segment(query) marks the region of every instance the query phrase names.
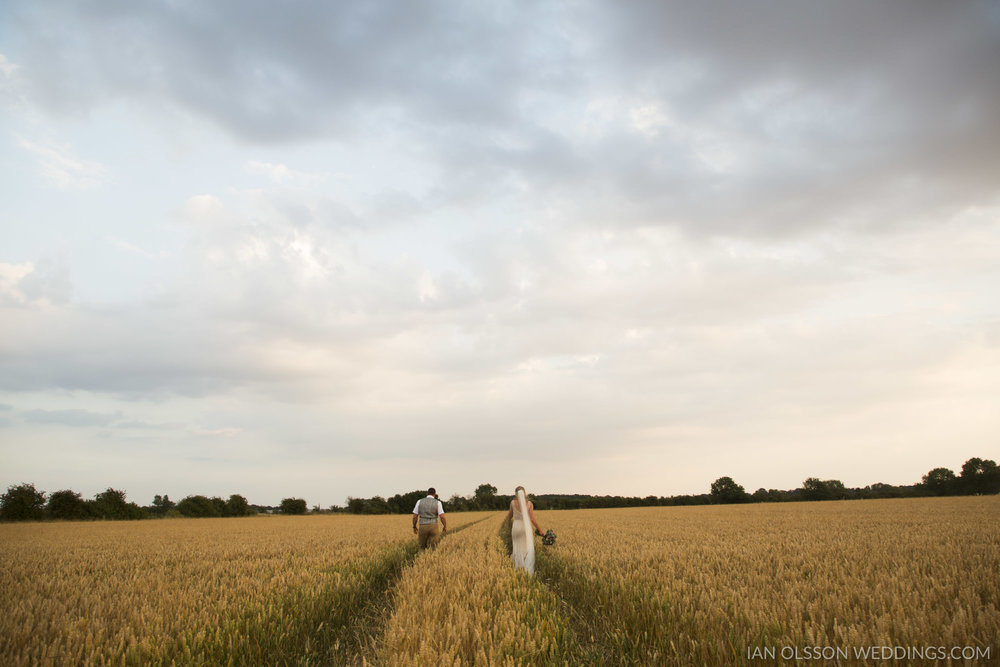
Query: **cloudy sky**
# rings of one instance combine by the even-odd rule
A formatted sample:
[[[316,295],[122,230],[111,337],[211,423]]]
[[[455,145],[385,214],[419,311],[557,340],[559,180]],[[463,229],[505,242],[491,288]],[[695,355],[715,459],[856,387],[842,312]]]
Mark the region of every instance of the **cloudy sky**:
[[[0,12],[0,486],[29,481],[47,492],[69,487],[89,497],[111,485],[143,505],[156,493],[245,496],[265,505],[293,495],[322,506],[434,485],[447,497],[489,481],[504,490],[661,495],[706,492],[712,480],[727,474],[747,488],[796,488],[810,475],[848,484],[913,483],[934,466],[957,469],[971,456],[1000,459],[1000,10],[992,2],[454,2],[373,3],[14,0]]]

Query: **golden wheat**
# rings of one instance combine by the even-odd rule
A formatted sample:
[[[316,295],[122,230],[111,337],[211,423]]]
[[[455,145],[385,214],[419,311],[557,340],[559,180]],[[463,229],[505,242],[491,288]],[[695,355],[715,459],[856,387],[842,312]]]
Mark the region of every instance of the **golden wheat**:
[[[593,660],[641,664],[740,663],[753,655],[780,655],[782,647],[843,649],[852,659],[865,647],[991,647],[995,658],[1000,630],[1000,497],[988,497],[605,510],[542,514],[541,519],[559,532],[558,547],[543,553],[539,570],[575,609]]]
[[[337,515],[312,517],[257,517],[242,519],[185,519],[160,521],[0,525],[0,557],[5,566],[0,574],[0,654],[5,664],[85,664],[171,662],[212,664],[222,661],[269,661],[282,654],[307,652],[318,625],[336,611],[329,605],[355,603],[366,594],[364,586],[413,553],[415,545],[407,516],[366,517]],[[459,515],[453,525],[476,519],[475,515]]]
[[[269,517],[136,522],[0,525],[0,651],[4,664],[349,664],[369,658],[380,664],[743,664],[782,647],[980,647],[997,654],[1000,631],[1000,497],[985,497],[556,512],[539,512],[539,521],[559,534],[556,546],[538,549],[538,577],[514,571],[501,538],[502,513],[453,514],[450,533],[435,550],[418,555],[408,516]]]
[[[386,633],[379,663],[390,665],[516,665],[562,664],[563,657],[572,653],[569,633],[559,611],[559,600],[539,582],[522,572],[515,571],[498,532],[501,527],[502,515],[495,516],[443,540],[435,551],[422,554],[407,569],[399,583],[395,598],[395,608]]]

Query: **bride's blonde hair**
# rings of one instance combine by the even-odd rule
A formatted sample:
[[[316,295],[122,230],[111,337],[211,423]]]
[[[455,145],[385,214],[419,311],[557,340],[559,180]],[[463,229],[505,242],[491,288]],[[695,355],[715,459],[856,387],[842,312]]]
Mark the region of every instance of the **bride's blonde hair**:
[[[527,493],[525,487],[521,486],[517,486],[515,489],[515,496],[517,495],[517,491],[523,491],[525,492],[525,496],[527,496]]]

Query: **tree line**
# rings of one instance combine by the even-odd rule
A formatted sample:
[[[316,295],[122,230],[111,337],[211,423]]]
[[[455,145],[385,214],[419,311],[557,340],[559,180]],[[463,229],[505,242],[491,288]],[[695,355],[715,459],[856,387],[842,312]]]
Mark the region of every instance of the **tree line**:
[[[730,477],[721,477],[711,484],[708,493],[659,497],[652,495],[646,497],[573,494],[533,494],[531,498],[536,508],[540,510],[721,504],[763,502],[779,502],[917,497],[955,495],[982,495],[1000,493],[1000,469],[994,461],[974,457],[964,463],[959,476],[948,468],[935,468],[922,477],[921,482],[911,485],[894,485],[878,483],[859,488],[848,488],[839,480],[808,477],[800,488],[785,490],[759,488],[750,494]],[[348,498],[346,508],[333,507],[328,511],[344,511],[357,514],[372,514],[411,513],[416,501],[425,496],[425,491],[417,490],[387,498],[376,496],[369,498]],[[472,496],[452,495],[444,504],[447,512],[464,511],[506,510],[514,496],[498,494],[496,486],[486,483],[479,486]]]
[[[251,505],[243,495],[233,494],[226,500],[216,496],[190,495],[175,503],[166,495],[155,495],[150,505],[144,506],[128,501],[124,491],[109,488],[90,499],[84,499],[81,494],[70,490],[59,490],[50,494],[37,490],[32,482],[11,486],[0,498],[0,520],[13,521],[40,520],[131,520],[172,517],[240,517],[263,513],[305,514],[307,510],[305,499],[285,498],[279,507]]]
[[[752,495],[730,477],[720,477],[711,484],[708,493],[662,497],[600,496],[580,494],[532,494],[534,505],[539,510],[777,502],[994,494],[1000,492],[1000,469],[994,461],[974,457],[964,462],[959,475],[944,467],[931,469],[917,484],[897,486],[879,483],[859,488],[847,488],[840,480],[809,477],[798,489],[784,490],[758,488]],[[143,506],[127,501],[125,492],[110,488],[89,500],[70,490],[60,490],[48,495],[29,482],[10,487],[0,498],[0,520],[12,521],[53,519],[68,520],[121,520],[175,517],[239,517],[260,513],[307,514],[307,502],[300,498],[284,498],[279,506],[250,505],[244,496],[235,493],[227,499],[191,494],[175,504],[167,495],[156,495],[150,505]],[[427,494],[423,489],[387,497],[377,496],[369,498],[348,497],[345,506],[313,507],[311,513],[342,512],[357,514],[409,514],[418,500]],[[463,511],[506,510],[514,496],[499,494],[495,486],[485,483],[478,486],[472,496],[452,495],[444,504],[448,512]]]
[[[896,486],[882,483],[877,483],[861,488],[847,488],[839,479],[823,480],[813,477],[807,478],[800,488],[788,491],[760,488],[750,495],[730,477],[718,478],[711,486],[707,501],[713,503],[805,501],[966,495],[984,495],[1000,493],[1000,469],[993,460],[972,457],[964,463],[958,476],[951,470],[943,467],[931,469],[917,484]]]

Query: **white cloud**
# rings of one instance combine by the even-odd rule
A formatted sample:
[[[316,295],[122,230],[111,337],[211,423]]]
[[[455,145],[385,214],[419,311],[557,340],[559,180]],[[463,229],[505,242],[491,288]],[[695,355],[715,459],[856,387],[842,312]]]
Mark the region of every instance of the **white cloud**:
[[[288,167],[282,164],[275,164],[257,161],[249,161],[248,168],[252,171],[263,173],[269,177],[273,181],[280,184],[288,180],[290,176],[291,172]]]
[[[107,241],[114,247],[124,252],[145,259],[152,260],[165,259],[168,255],[164,252],[154,252],[141,248],[134,244],[119,238],[108,236]]]
[[[11,103],[14,108],[23,107],[26,101],[22,89],[22,82],[18,74],[20,67],[16,64],[12,62],[2,53],[0,53],[0,103]]]
[[[4,54],[0,53],[0,75],[5,79],[11,79],[18,67],[15,63],[10,62]]]
[[[429,302],[435,300],[438,296],[437,291],[433,277],[429,272],[426,271],[421,274],[418,285],[418,297],[421,302]]]
[[[56,144],[51,142],[43,143],[32,142],[22,137],[17,137],[18,145],[35,157],[43,176],[59,189],[90,189],[103,184],[108,180],[105,168],[99,163],[78,157],[70,146]]]
[[[343,174],[339,175],[326,173],[302,171],[291,168],[285,164],[256,160],[251,160],[246,163],[246,168],[249,173],[263,175],[274,184],[282,187],[309,190],[314,190],[325,187],[335,178],[345,178]]]
[[[18,286],[21,280],[31,273],[34,269],[34,264],[30,262],[26,262],[21,264],[14,264],[0,263],[0,297],[9,303],[25,303],[27,298]]]
[[[44,256],[35,262],[28,262],[16,265],[0,263],[0,305],[22,305],[37,309],[46,309],[54,305],[60,305],[68,302],[73,291],[68,269],[63,259]]]
[[[648,136],[653,137],[657,136],[662,130],[670,128],[673,124],[667,112],[658,104],[653,103],[635,107],[629,109],[629,114],[633,127],[642,133]]]
[[[221,214],[225,209],[219,197],[207,194],[191,196],[180,208],[178,212],[180,221],[195,224],[215,224],[222,220]]]

